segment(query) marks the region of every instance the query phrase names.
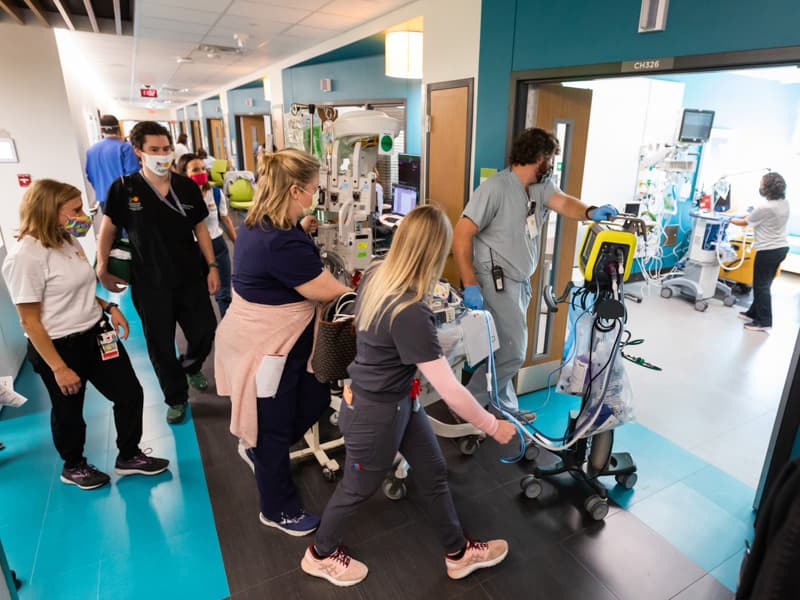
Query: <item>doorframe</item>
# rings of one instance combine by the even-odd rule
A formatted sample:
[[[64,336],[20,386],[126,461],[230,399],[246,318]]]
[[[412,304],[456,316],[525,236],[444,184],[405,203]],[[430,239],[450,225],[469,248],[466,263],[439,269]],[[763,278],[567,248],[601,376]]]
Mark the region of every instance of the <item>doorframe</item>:
[[[631,70],[629,61],[515,71],[511,73],[509,92],[506,145],[506,156],[509,155],[514,136],[524,128],[527,97],[520,91],[529,84],[557,83],[590,78],[596,79],[646,76],[656,74],[685,73],[779,66],[796,66],[800,61],[800,45],[776,48],[645,59],[663,61],[664,68],[644,70]],[[755,493],[753,508],[758,510],[765,491],[769,490],[783,467],[790,459],[800,434],[800,403],[791,403],[788,399],[800,396],[800,334],[796,343],[766,455],[758,487]]]
[[[272,118],[272,112],[266,112],[264,113],[234,113],[234,125],[236,136],[237,162],[237,168],[244,170],[246,166],[244,159],[243,148],[243,130],[241,124],[241,117],[268,117]]]
[[[467,134],[465,148],[465,171],[464,190],[465,206],[470,196],[472,175],[472,166],[471,162],[472,154],[473,123],[474,111],[474,78],[463,79],[432,83],[426,84],[425,164],[424,197],[426,202],[429,195],[429,171],[427,163],[430,159],[430,128],[429,124],[431,105],[431,92],[448,89],[468,87],[468,98],[466,130]]]

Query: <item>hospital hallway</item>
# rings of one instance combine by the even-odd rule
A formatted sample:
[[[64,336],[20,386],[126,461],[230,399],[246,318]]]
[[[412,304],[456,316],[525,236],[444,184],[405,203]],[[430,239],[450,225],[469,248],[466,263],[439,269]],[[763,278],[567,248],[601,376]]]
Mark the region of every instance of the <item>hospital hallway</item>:
[[[60,465],[50,439],[48,402],[40,382],[26,362],[15,388],[31,399],[24,408],[0,413],[0,436],[7,448],[0,453],[0,535],[11,567],[23,581],[20,599],[257,598],[442,598],[719,599],[732,598],[745,539],[751,532],[753,490],[704,458],[704,452],[692,453],[640,422],[617,429],[615,449],[632,453],[639,467],[636,489],[628,491],[608,480],[613,507],[604,522],[592,522],[581,507],[585,494],[568,476],[535,501],[521,495],[519,480],[531,469],[530,463],[502,464],[498,459],[513,452],[488,440],[471,456],[462,456],[453,440],[440,440],[449,465],[450,483],[463,524],[472,537],[507,537],[511,548],[506,562],[458,581],[448,580],[433,528],[426,521],[416,497],[412,470],[406,499],[393,502],[378,492],[351,523],[346,542],[355,556],[369,564],[370,576],[355,588],[341,589],[301,573],[298,563],[310,538],[292,538],[258,523],[257,493],[249,467],[238,457],[236,440],[229,432],[229,400],[192,390],[190,420],[172,428],[164,422],[164,407],[128,294],[119,299],[134,328],[127,347],[146,392],[143,447],[172,460],[169,471],[153,478],[112,476],[111,485],[88,493],[59,482]],[[111,468],[115,450],[110,404],[90,388],[86,403],[88,460],[104,470]],[[309,511],[321,511],[334,488],[313,459],[294,464],[294,476]],[[539,427],[552,434],[564,428],[570,397],[545,399],[542,393],[525,396],[524,405],[539,410]],[[648,338],[647,353],[664,341]],[[333,435],[333,428],[324,421],[323,434]],[[439,403],[430,412],[447,413]],[[656,297],[643,303],[671,302]],[[205,373],[212,375],[210,358]]]

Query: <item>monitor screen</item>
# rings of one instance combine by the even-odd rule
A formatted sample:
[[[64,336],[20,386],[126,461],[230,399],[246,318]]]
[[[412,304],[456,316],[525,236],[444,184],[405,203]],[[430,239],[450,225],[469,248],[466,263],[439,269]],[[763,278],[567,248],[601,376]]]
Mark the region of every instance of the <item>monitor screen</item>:
[[[416,188],[399,185],[393,185],[393,212],[404,216],[414,209],[417,205],[418,190]]]
[[[679,136],[679,142],[684,142],[699,143],[708,141],[711,134],[715,113],[714,111],[691,109],[684,109]]]
[[[414,188],[419,189],[420,185],[420,157],[416,155],[400,154],[398,157],[398,183],[401,185]]]

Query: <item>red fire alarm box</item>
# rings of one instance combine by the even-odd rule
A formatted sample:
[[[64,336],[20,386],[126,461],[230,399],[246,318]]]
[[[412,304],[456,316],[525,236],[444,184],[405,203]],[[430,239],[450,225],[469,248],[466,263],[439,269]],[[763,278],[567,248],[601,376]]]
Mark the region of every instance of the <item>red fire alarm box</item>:
[[[19,186],[24,188],[30,186],[32,179],[30,174],[18,174],[17,177]]]

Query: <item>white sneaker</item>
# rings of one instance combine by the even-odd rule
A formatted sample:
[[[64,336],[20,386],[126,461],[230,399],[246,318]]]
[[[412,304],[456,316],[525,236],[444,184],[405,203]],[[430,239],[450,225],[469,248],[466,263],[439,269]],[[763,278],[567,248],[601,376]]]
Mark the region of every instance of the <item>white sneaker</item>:
[[[254,474],[254,464],[247,452],[248,448],[246,447],[245,442],[241,439],[239,439],[238,448],[238,454],[242,459],[249,467]]]
[[[351,557],[343,546],[339,546],[332,554],[324,558],[317,558],[310,545],[306,551],[301,562],[301,569],[307,574],[325,579],[334,585],[340,587],[348,587],[356,584],[364,580],[369,572],[365,564]]]

